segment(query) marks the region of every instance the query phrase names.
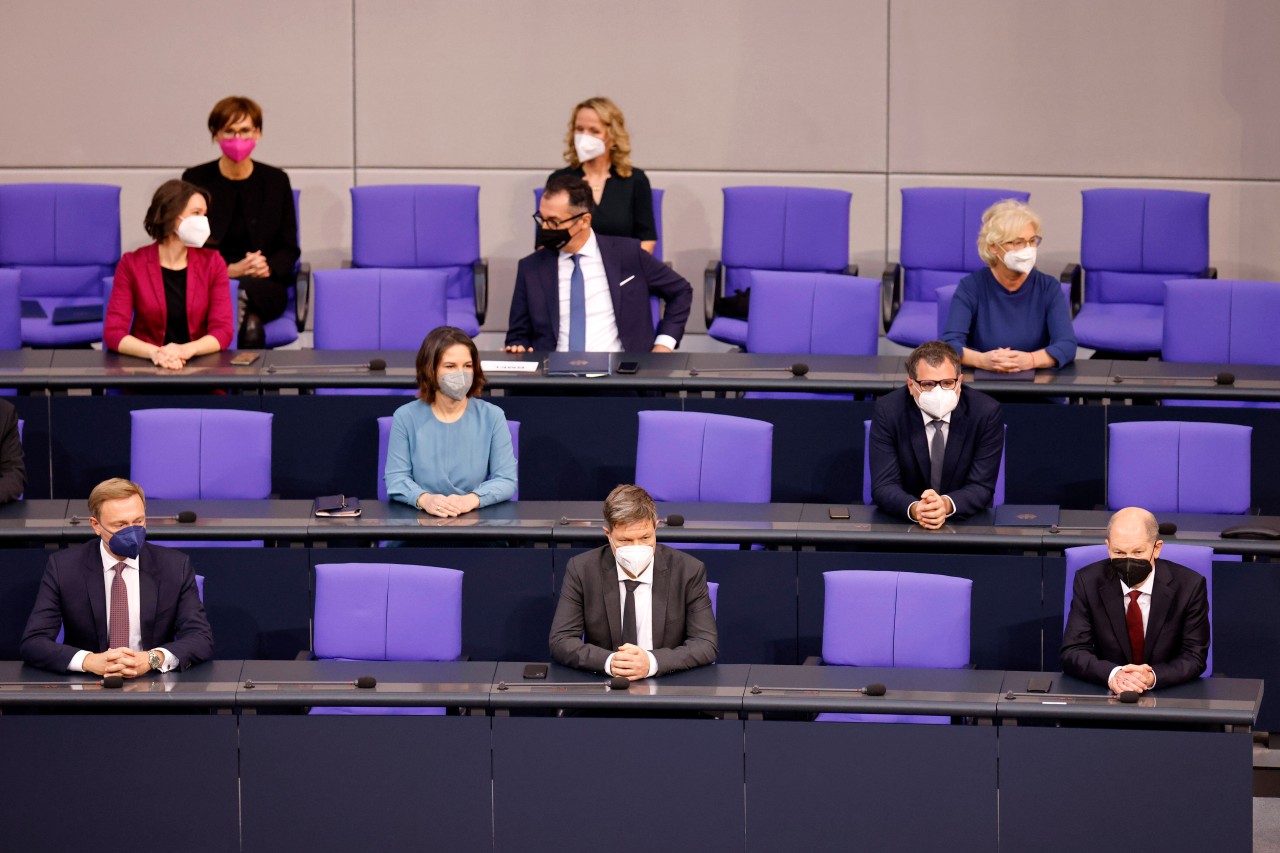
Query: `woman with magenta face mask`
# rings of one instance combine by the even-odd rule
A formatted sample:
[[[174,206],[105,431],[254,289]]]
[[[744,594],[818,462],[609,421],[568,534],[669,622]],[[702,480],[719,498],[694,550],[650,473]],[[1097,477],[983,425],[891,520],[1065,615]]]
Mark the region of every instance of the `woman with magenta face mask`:
[[[565,140],[564,157],[569,166],[552,173],[551,178],[566,174],[583,177],[591,187],[596,206],[592,220],[592,229],[601,235],[636,238],[645,251],[652,253],[656,245],[657,235],[651,189],[647,176],[631,164],[631,142],[621,110],[608,98],[598,96],[586,100],[573,107]]]
[[[203,189],[175,178],[157,188],[146,214],[144,228],[155,242],[122,256],[116,270],[105,317],[103,338],[106,349],[151,360],[158,367],[180,370],[190,358],[229,348],[234,329],[227,268],[219,253],[203,247],[210,234],[208,195]]]
[[[229,277],[239,279],[240,304],[237,309],[240,348],[261,348],[265,346],[264,324],[280,316],[287,306],[288,290],[300,252],[297,239],[297,220],[289,178],[283,170],[254,160],[251,156],[262,136],[263,119],[261,107],[248,97],[234,96],[219,100],[208,117],[208,130],[221,152],[217,160],[185,170],[182,179],[208,190],[211,198],[210,245],[218,249],[227,264]]]
[[[1039,217],[1022,202],[1010,199],[995,203],[984,212],[978,240],[978,253],[989,267],[970,274],[958,284],[941,339],[961,353],[963,364],[996,372],[1009,372],[1064,366],[1074,359],[1077,347],[1069,309],[1059,281],[1036,268],[1037,251],[1042,241]]]

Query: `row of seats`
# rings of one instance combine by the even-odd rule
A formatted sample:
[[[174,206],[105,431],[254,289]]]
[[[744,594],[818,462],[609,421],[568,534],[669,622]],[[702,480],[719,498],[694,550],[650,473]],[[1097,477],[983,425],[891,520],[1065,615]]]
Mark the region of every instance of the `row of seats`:
[[[1063,274],[1070,286],[1080,344],[1098,349],[1159,353],[1166,279],[1217,276],[1208,263],[1208,194],[1163,190],[1100,189],[1084,191],[1081,261]],[[109,278],[120,255],[119,187],[96,185],[16,184],[0,186],[0,268],[20,272],[20,296],[40,306],[22,320],[21,340],[28,345],[51,346],[83,343],[101,338],[93,323],[54,324],[51,313],[61,306],[102,304],[104,278]],[[439,317],[474,336],[487,316],[488,269],[479,246],[479,187],[467,185],[389,185],[352,188],[352,265],[356,270],[418,271],[419,275],[377,277],[398,308],[406,304],[402,293],[431,281],[444,296],[431,295],[432,324],[415,323],[418,342]],[[752,350],[750,320],[716,314],[719,300],[756,286],[752,274],[759,271],[857,275],[848,262],[851,193],[830,189],[781,187],[725,187],[721,258],[706,269],[704,305],[711,336]],[[910,347],[936,337],[938,292],[983,265],[975,247],[981,214],[991,203],[1006,198],[1029,199],[1029,193],[1000,189],[904,188],[900,263],[890,265],[882,277],[881,319],[891,340]],[[301,328],[307,304],[304,275],[294,295],[294,308],[279,331],[268,330],[269,346],[289,338],[288,324]],[[367,287],[374,278],[348,275],[348,287]],[[325,343],[334,347],[342,334],[326,328]],[[662,190],[655,190],[655,210],[660,224]],[[393,331],[410,324],[391,316]],[[366,315],[388,320],[384,311]]]
[[[1110,509],[1139,505],[1153,512],[1245,514],[1251,510],[1252,427],[1217,423],[1161,421],[1118,423],[1109,426],[1107,503]],[[272,414],[224,409],[139,409],[131,412],[131,477],[155,498],[192,499],[265,499],[271,495]],[[761,420],[700,412],[640,411],[635,480],[659,501],[770,503],[774,425]],[[391,417],[379,418],[378,498],[387,499],[383,477]],[[864,450],[864,502],[870,503],[869,468]],[[519,459],[519,422],[509,420],[514,449]],[[1003,504],[1004,457],[994,503]]]

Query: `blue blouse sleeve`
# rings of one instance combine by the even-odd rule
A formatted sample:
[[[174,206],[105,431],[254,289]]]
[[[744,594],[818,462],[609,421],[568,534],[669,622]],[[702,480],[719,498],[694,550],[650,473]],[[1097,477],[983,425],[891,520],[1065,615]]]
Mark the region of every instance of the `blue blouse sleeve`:
[[[384,478],[389,498],[417,507],[418,497],[427,491],[412,479],[412,457],[409,434],[412,427],[410,415],[406,409],[402,408],[394,413],[389,439]]]
[[[1061,293],[1061,285],[1057,280],[1050,277],[1051,287],[1046,315],[1049,343],[1045,348],[1047,353],[1054,358],[1058,367],[1065,366],[1075,359],[1077,342],[1066,297]]]
[[[968,344],[977,307],[975,298],[976,290],[972,275],[962,280],[956,289],[944,328],[942,340],[953,348],[958,354],[963,355],[964,348],[977,349]]]
[[[493,405],[492,410],[496,415],[489,419],[490,432],[489,437],[489,477],[476,488],[475,492],[480,500],[480,508],[510,500],[516,491],[518,479],[518,465],[514,453],[508,424],[504,412],[499,408]]]

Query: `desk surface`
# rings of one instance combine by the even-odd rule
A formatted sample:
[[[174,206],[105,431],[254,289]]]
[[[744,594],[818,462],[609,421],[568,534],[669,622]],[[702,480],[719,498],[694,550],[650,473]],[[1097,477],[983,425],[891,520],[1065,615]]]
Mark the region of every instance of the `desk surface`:
[[[14,661],[0,661],[0,708],[57,704],[72,707],[143,707],[160,710],[179,707],[226,708],[235,706],[243,660],[220,660],[200,665],[183,672],[155,673],[136,679],[126,679],[119,689],[104,688],[99,677],[79,673],[60,675],[45,672]]]

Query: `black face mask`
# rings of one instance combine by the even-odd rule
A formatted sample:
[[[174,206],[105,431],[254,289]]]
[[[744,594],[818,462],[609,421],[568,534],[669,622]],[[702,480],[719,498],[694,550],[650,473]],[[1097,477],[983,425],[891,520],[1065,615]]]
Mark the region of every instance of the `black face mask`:
[[[1111,566],[1119,578],[1127,587],[1132,588],[1143,582],[1153,569],[1153,563],[1147,560],[1135,558],[1110,558]]]
[[[553,229],[544,227],[538,227],[535,243],[535,249],[545,249],[553,251],[557,251],[567,244],[572,238],[568,228]]]

